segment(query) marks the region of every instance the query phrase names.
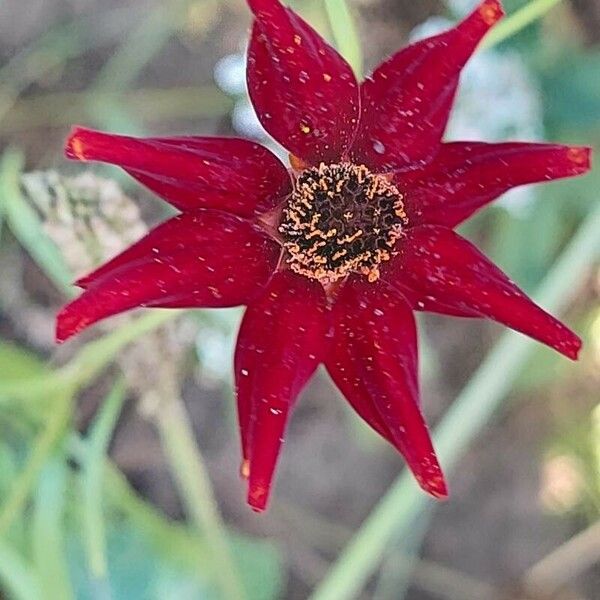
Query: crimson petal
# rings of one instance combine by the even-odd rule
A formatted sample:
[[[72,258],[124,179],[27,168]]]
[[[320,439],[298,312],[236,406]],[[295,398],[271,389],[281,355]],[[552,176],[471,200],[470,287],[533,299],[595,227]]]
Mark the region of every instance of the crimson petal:
[[[281,5],[278,0],[248,0],[255,17],[248,55],[248,89],[259,119],[267,131],[292,153],[308,163],[315,164],[321,161],[336,162],[350,145],[356,129],[359,115],[359,95],[357,82],[350,66],[326,41],[292,10]]]
[[[472,244],[451,230],[437,226],[420,226],[407,231],[406,237],[398,244],[399,253],[382,269],[382,278],[403,293],[407,287],[413,299],[420,302],[424,310],[435,310],[435,302],[475,316],[490,318],[529,336],[553,348],[571,359],[576,359],[581,346],[581,340],[565,326],[538,306]]]
[[[351,279],[342,290],[333,309],[334,339],[325,365],[336,384],[361,417],[400,451],[423,489],[436,497],[448,496],[442,472],[436,457],[425,421],[419,406],[417,337],[413,313],[407,302],[388,286],[380,282],[374,285],[358,279]]]
[[[226,307],[245,304],[257,296],[268,282],[276,267],[280,254],[280,247],[257,227],[238,217],[224,212],[200,209],[173,218],[157,227],[139,242],[82,280],[86,290],[82,295],[62,309],[57,318],[57,341],[62,342],[102,319],[137,307]]]
[[[443,144],[434,161],[423,170],[409,174],[405,182],[406,191],[405,206],[411,225],[428,224],[438,224],[450,228],[458,225],[479,209],[513,187],[525,184],[559,179],[583,174],[590,169],[590,148],[571,147],[554,144],[457,142]],[[403,177],[399,176],[398,184],[403,187]]]
[[[291,182],[286,168],[270,151],[260,145],[246,140],[231,138],[186,137],[138,138],[111,134],[75,127],[67,141],[65,152],[69,159],[100,161],[120,166],[144,185],[182,211],[204,208],[216,208],[242,216],[251,216],[267,212],[291,192]]]
[[[354,161],[382,171],[411,169],[430,161],[437,151],[447,122],[458,83],[461,70],[485,34],[504,15],[499,0],[485,0],[459,25],[443,34],[420,41],[399,52],[381,65],[361,86],[362,115],[356,141],[351,151]]]
[[[239,333],[235,357],[235,372],[243,458],[242,474],[248,478],[248,503],[256,510],[264,510],[267,504],[272,481],[289,414],[297,397],[323,358],[328,326],[325,294],[322,285],[287,271],[276,274],[262,296],[246,310]]]

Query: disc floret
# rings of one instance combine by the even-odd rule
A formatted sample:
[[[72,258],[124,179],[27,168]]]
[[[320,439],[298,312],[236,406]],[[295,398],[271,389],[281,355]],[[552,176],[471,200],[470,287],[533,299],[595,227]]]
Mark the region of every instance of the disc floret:
[[[391,258],[394,246],[407,222],[403,201],[403,195],[387,176],[370,172],[367,167],[346,162],[332,164],[322,163],[318,166],[304,170],[299,176],[284,211],[279,230],[283,237],[289,266],[293,271],[324,283],[332,283],[354,272],[363,273],[372,283],[379,278],[379,265]]]

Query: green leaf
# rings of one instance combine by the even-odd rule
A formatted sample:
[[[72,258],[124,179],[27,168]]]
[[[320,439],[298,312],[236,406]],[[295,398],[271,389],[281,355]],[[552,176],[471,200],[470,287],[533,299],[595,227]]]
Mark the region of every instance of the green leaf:
[[[70,584],[65,551],[64,530],[64,513],[67,484],[68,468],[62,456],[58,456],[45,466],[40,476],[39,483],[34,500],[33,517],[31,527],[31,536],[35,566],[46,600],[68,600],[74,596]]]

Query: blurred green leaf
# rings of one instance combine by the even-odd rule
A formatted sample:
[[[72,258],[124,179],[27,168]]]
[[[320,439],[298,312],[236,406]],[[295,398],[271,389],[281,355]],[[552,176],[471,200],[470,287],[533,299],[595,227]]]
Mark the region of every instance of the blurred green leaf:
[[[110,461],[105,459],[104,464],[105,485],[103,487],[106,497],[111,520],[127,518],[137,528],[144,532],[149,543],[160,549],[168,549],[171,560],[191,568],[194,564],[207,562],[209,549],[200,539],[190,534],[183,524],[168,520],[158,509],[141,498],[133,489],[125,477]],[[88,445],[79,435],[72,433],[69,440],[69,451],[73,460],[83,467],[90,449]]]
[[[142,598],[146,600],[184,600],[217,599],[202,564],[197,564],[195,569],[187,569],[176,563],[170,558],[170,549],[168,545],[161,548],[149,543],[144,531],[133,526],[130,521],[114,521],[108,532],[108,571],[111,577],[106,585],[98,582],[87,570],[81,541],[76,531],[71,531],[69,537],[69,556],[77,598],[110,598],[114,600],[130,600],[134,598]]]
[[[86,567],[80,539],[76,531],[69,534],[69,559],[78,598],[111,598],[115,600],[129,600],[133,598],[143,598],[149,600],[221,600],[225,598],[214,585],[215,578],[208,555],[204,561],[199,562],[193,559],[193,554],[188,553],[185,561],[178,560],[178,553],[173,551],[172,540],[168,537],[159,542],[149,540],[147,529],[138,527],[132,520],[114,519],[109,522],[107,555],[109,579],[103,583],[94,578]],[[271,544],[233,535],[231,541],[236,561],[243,576],[243,581],[249,600],[275,600],[281,596],[282,582],[280,561],[277,553]]]
[[[125,568],[114,565],[110,558],[114,549],[110,540],[114,538],[112,531],[116,523],[119,530],[125,527],[137,532],[136,536],[143,535],[145,551],[166,567],[166,571],[193,575],[193,580],[204,582],[202,588],[207,595],[192,598],[216,598],[213,586],[215,579],[213,568],[223,568],[211,559],[212,549],[205,538],[201,537],[191,528],[181,523],[168,521],[156,508],[137,496],[123,474],[104,459],[105,477],[103,487],[108,503],[106,520],[109,540],[107,553],[109,557],[108,570],[110,577],[110,587],[113,591],[116,585],[127,585],[118,573],[114,579],[113,568]],[[236,567],[249,600],[274,600],[279,597],[282,586],[282,567],[280,555],[276,548],[268,542],[258,541],[237,534],[227,533]],[[73,458],[83,466],[91,449],[89,445],[78,436],[71,436],[70,447]],[[78,555],[78,580],[83,581],[86,586],[98,586]],[[73,538],[72,543],[80,544],[78,540]]]
[[[555,203],[545,203],[538,200],[524,215],[516,215],[504,210],[496,211],[493,225],[491,229],[491,238],[488,243],[489,255],[504,270],[526,291],[531,292],[543,278],[557,253],[559,246],[565,241],[564,221],[561,217],[560,207]],[[531,236],[530,231],[536,231],[537,235]]]
[[[42,421],[48,415],[48,406],[51,402],[40,402],[40,390],[45,400],[52,399],[53,393],[50,387],[44,387],[44,383],[53,376],[52,371],[43,361],[31,352],[12,343],[0,340],[0,389],[0,406],[3,412],[2,416],[6,419],[17,416],[17,423],[13,418],[13,423],[20,431]],[[10,388],[21,388],[21,392],[26,386],[36,382],[40,384],[39,390],[32,394],[25,394],[16,399],[10,393]]]
[[[10,600],[43,600],[43,596],[34,570],[30,564],[21,556],[0,536],[0,585],[7,595]]]
[[[6,341],[0,339],[0,378],[4,381],[11,379],[15,380],[26,379],[47,373],[51,370],[46,366],[44,362],[28,350]]]
[[[49,72],[61,67],[68,61],[105,43],[121,30],[129,21],[132,15],[139,17],[144,9],[138,7],[137,2],[129,6],[112,8],[97,14],[78,16],[71,21],[50,27],[46,33],[35,38],[32,43],[15,52],[8,62],[0,68],[0,122],[23,91],[33,82],[40,79]]]
[[[3,498],[8,496],[12,488],[13,483],[17,478],[22,467],[21,448],[16,444],[13,445],[14,440],[10,438],[2,428],[0,431],[0,497]],[[4,542],[9,543],[12,549],[16,552],[23,552],[28,548],[30,540],[28,522],[24,515],[19,515],[8,534],[2,538]],[[21,438],[19,441],[25,444],[29,441]]]
[[[33,208],[26,203],[20,188],[20,179],[24,162],[23,155],[18,150],[7,150],[0,160],[0,211],[4,214],[8,225],[14,235],[35,261],[59,289],[66,293],[73,293],[71,284],[72,276],[64,261],[60,252],[56,246],[44,232],[41,220]]]
[[[61,455],[48,462],[40,474],[39,483],[34,500],[33,515],[31,527],[31,539],[35,566],[41,586],[44,591],[44,600],[68,600],[73,597],[67,565],[65,551],[64,528],[64,514],[66,497],[68,469]]]
[[[270,542],[251,539],[245,536],[230,534],[230,542],[232,546],[234,560],[237,565],[248,600],[275,600],[282,597],[283,589],[283,568],[280,551]]]
[[[567,508],[570,512],[580,514],[590,524],[598,520],[598,514],[600,510],[600,457],[598,445],[600,438],[599,418],[600,410],[597,405],[589,414],[588,410],[570,413],[566,420],[564,414],[554,415],[555,429],[549,443],[548,456],[560,456],[565,455],[575,460],[572,466],[576,468],[581,477],[581,487],[578,491],[576,502]]]
[[[231,600],[242,600],[246,597],[231,551],[224,524],[218,508],[205,462],[196,443],[195,434],[190,422],[183,402],[178,394],[177,383],[172,380],[171,387],[167,386],[161,391],[164,395],[162,406],[156,413],[155,421],[165,456],[168,462],[185,511],[190,523],[211,547],[210,565],[222,596]]]
[[[52,404],[53,409],[36,439],[29,453],[26,464],[13,484],[9,495],[0,507],[0,539],[4,536],[23,509],[42,469],[64,434],[71,415],[73,395],[66,392],[63,396],[58,396]]]
[[[58,395],[71,395],[81,387],[88,384],[104,369],[113,362],[118,353],[129,344],[146,334],[185,313],[185,310],[167,309],[153,309],[99,339],[86,344],[68,364],[61,368],[36,377],[16,380],[0,378],[0,401],[8,397],[18,400],[45,399]]]
[[[89,567],[92,577],[103,580],[107,574],[105,531],[103,504],[103,488],[105,460],[106,453],[125,398],[125,386],[121,379],[115,385],[100,407],[99,412],[91,428],[88,438],[88,452],[82,465],[83,471],[81,483],[83,490],[83,528],[85,539],[85,544]]]
[[[540,74],[546,118],[550,130],[562,132],[570,130],[577,130],[581,133],[585,133],[588,140],[590,134],[600,135],[600,52],[593,53],[573,53],[567,54],[547,64]]]

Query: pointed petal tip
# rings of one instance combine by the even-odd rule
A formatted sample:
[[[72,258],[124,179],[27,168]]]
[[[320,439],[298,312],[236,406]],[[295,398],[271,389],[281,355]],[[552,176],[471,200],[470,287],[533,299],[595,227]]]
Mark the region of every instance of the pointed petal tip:
[[[70,309],[72,305],[67,305],[59,312],[56,318],[55,339],[57,344],[62,344],[82,331],[88,326],[92,324],[83,316],[74,314]]]
[[[592,150],[590,147],[582,146],[570,146],[566,148],[566,156],[570,163],[572,164],[576,174],[581,174],[585,173],[591,169],[592,161]]]
[[[573,361],[578,361],[583,344],[581,338],[571,331],[567,329],[568,333],[564,342],[557,344],[556,350]]]
[[[269,498],[269,487],[260,483],[250,483],[248,491],[247,503],[253,511],[260,513],[266,510]]]
[[[502,3],[498,0],[484,0],[475,10],[473,14],[477,14],[484,22],[484,23],[490,27],[492,26],[505,16],[505,12],[503,8]]]
[[[66,323],[64,318],[59,314],[56,321],[55,334],[55,340],[56,344],[61,345],[70,339],[75,334],[71,325]]]
[[[415,475],[417,482],[421,489],[436,499],[442,501],[448,499],[449,495],[448,487],[441,469],[436,460],[435,465],[433,465],[422,475]]]
[[[79,126],[73,126],[65,143],[64,153],[67,158],[72,160],[85,161],[87,160],[85,154],[85,146],[82,138],[86,131],[86,128]]]
[[[546,343],[548,346],[572,361],[577,361],[581,350],[583,346],[583,341],[579,336],[560,321],[556,319],[553,319],[555,326],[556,333],[555,340],[551,343]]]

